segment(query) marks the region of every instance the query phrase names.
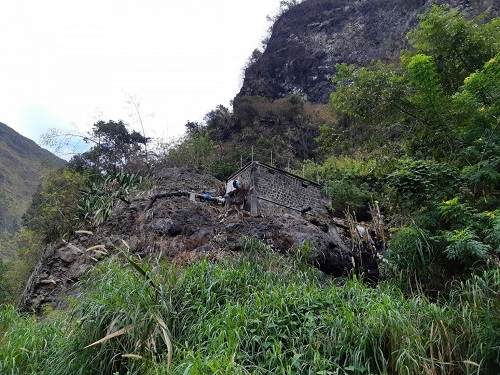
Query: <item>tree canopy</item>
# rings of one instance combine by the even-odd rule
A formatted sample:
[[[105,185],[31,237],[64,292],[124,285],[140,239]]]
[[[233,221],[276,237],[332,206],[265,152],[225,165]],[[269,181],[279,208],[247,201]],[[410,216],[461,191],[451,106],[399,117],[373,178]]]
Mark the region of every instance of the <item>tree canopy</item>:
[[[132,163],[144,159],[143,150],[150,139],[135,131],[129,131],[126,124],[121,120],[117,122],[110,120],[106,122],[100,120],[94,124],[92,129],[84,138],[85,141],[93,144],[89,151],[83,153],[72,158],[70,163],[75,166],[92,168],[100,172],[115,172],[126,167]]]
[[[322,128],[320,139],[325,149],[351,155],[359,162],[370,160],[371,171],[363,176],[338,161],[329,160],[320,168],[327,179],[338,178],[326,184],[334,189],[340,186],[339,177],[344,181],[355,182],[350,176],[358,176],[364,184],[364,193],[356,193],[358,197],[368,196],[381,201],[395,234],[390,246],[393,264],[400,272],[405,269],[425,283],[441,289],[448,278],[466,274],[476,267],[497,264],[500,252],[498,219],[500,212],[500,18],[488,20],[486,16],[471,18],[448,6],[434,6],[421,16],[419,27],[408,35],[413,48],[402,52],[400,64],[396,66],[374,61],[367,68],[339,63],[335,79],[336,91],[331,94],[330,106],[342,118],[334,126]],[[337,172],[331,174],[332,164]]]

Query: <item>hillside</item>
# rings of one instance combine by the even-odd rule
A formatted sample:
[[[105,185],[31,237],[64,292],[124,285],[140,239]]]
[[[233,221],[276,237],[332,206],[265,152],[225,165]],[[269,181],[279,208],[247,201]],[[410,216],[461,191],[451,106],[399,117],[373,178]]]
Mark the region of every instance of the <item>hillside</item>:
[[[31,202],[31,197],[34,193],[39,185],[41,175],[45,169],[64,165],[65,161],[39,146],[33,141],[21,135],[3,123],[0,123],[0,235],[6,237],[10,234],[14,233],[20,226],[22,216]],[[0,257],[5,259],[8,255],[3,252],[0,247]]]
[[[419,26],[407,35],[412,48],[397,61],[387,57],[363,67],[338,63],[330,106],[305,101],[301,86],[288,85],[282,97],[240,96],[234,100],[234,112],[220,105],[206,116],[205,123],[187,123],[187,137],[148,163],[139,144],[126,154],[131,163],[124,166],[116,141],[105,148],[93,147],[85,157],[105,158],[103,173],[90,176],[87,168],[59,170],[46,180],[26,223],[19,259],[0,269],[0,301],[19,301],[18,308],[0,305],[0,374],[239,374],[393,374],[500,374],[500,142],[500,19],[469,18],[493,1],[452,1],[471,12],[433,6],[419,18]],[[305,0],[278,19],[277,25],[300,8],[296,22],[336,5],[335,18],[344,30],[354,30],[342,53],[359,52],[356,39],[366,37],[362,25],[390,23],[404,26],[406,10],[432,3],[423,1],[337,1]],[[277,68],[275,82],[291,77],[288,69],[303,57],[292,52],[282,69]],[[252,162],[233,175],[235,165],[244,163],[244,149],[251,146]],[[292,177],[294,159],[302,163],[299,177]],[[366,16],[367,24],[354,17],[343,23],[349,12]],[[22,309],[41,313],[42,318],[20,313]],[[265,165],[261,150],[272,159]],[[141,171],[124,168],[149,165]],[[106,129],[114,132],[116,123]]]
[[[125,242],[130,245],[130,253],[143,257],[160,256],[180,264],[207,257],[213,260],[232,256],[242,250],[244,237],[255,238],[283,254],[291,253],[307,242],[314,244],[314,251],[310,254],[311,262],[327,274],[340,276],[353,267],[353,257],[357,258],[348,245],[350,241],[349,235],[323,215],[310,215],[290,214],[278,206],[252,216],[237,205],[223,206],[198,199],[191,201],[185,192],[191,191],[203,193],[209,191],[220,196],[224,195],[225,184],[213,177],[196,170],[181,168],[165,168],[158,166],[153,178],[154,187],[146,191],[137,192],[115,206],[106,221],[90,233],[84,232],[51,244],[45,249],[41,260],[32,274],[22,297],[20,306],[27,310],[40,310],[44,305],[61,306],[60,297],[72,292],[73,285],[90,269],[96,265],[96,260],[102,260],[115,252]]]

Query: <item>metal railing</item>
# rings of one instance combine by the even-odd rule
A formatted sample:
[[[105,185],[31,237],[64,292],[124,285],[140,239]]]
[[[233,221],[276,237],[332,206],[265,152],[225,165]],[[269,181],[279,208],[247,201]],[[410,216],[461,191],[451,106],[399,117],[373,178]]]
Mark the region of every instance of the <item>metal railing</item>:
[[[271,166],[281,169],[293,174],[300,175],[305,179],[305,164],[297,161],[289,157],[284,157],[268,149],[261,149],[253,146],[246,152],[240,154],[240,170],[244,166],[250,162],[257,161],[268,164]],[[318,178],[318,184],[319,182],[319,176]]]

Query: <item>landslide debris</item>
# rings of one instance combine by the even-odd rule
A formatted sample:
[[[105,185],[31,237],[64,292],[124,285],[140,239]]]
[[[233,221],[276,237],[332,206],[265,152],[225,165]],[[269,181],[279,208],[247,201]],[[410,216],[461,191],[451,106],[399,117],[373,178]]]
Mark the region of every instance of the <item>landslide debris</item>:
[[[243,248],[243,238],[254,237],[276,251],[285,254],[308,241],[313,249],[311,262],[327,274],[338,276],[353,268],[353,256],[349,238],[342,233],[330,218],[293,215],[282,213],[278,210],[254,216],[236,206],[222,206],[198,200],[193,201],[188,198],[188,192],[202,193],[210,192],[212,196],[224,195],[226,184],[200,171],[183,168],[160,168],[154,174],[155,187],[148,191],[141,191],[129,198],[129,204],[123,201],[118,202],[107,220],[100,227],[87,231],[78,231],[68,240],[61,240],[46,247],[44,254],[30,278],[21,299],[20,306],[22,310],[39,311],[45,304],[57,308],[65,305],[63,297],[71,293],[72,286],[100,261],[126,248],[129,252],[142,258],[163,258],[180,263],[188,263],[200,258],[219,259],[226,256],[237,256]]]

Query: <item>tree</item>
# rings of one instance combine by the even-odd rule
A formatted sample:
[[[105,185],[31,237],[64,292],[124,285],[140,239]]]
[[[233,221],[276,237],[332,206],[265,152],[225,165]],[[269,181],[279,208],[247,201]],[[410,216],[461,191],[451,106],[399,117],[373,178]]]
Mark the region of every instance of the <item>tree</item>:
[[[485,15],[472,19],[467,19],[466,15],[449,6],[438,6],[434,5],[426,12],[420,16],[419,28],[407,35],[413,47],[413,51],[407,53],[410,55],[423,54],[433,57],[440,83],[447,94],[453,94],[462,85],[465,78],[482,67],[485,62],[497,53],[500,47],[500,19],[498,18],[485,23]]]
[[[421,23],[417,29],[409,34],[409,39],[414,43],[414,49],[402,55],[400,68],[374,61],[369,67],[357,68],[353,65],[337,64],[337,74],[333,81],[336,85],[336,90],[331,96],[331,105],[338,114],[350,117],[350,122],[361,136],[356,140],[366,145],[365,140],[370,139],[369,148],[381,147],[394,139],[412,155],[418,157],[427,157],[431,155],[439,159],[456,161],[456,154],[470,145],[471,140],[463,137],[464,128],[474,129],[478,124],[463,122],[465,108],[460,108],[461,104],[454,100],[454,95],[460,95],[465,79],[470,75],[469,81],[491,59],[500,51],[500,18],[484,23],[482,18],[470,20],[456,10],[445,6],[434,6],[421,17]],[[495,82],[490,73],[490,86],[495,88]],[[495,98],[494,90],[489,89],[488,95]]]
[[[215,144],[210,138],[206,125],[198,122],[188,121],[186,124],[186,134],[179,141],[169,144],[163,163],[172,166],[186,166],[198,168],[208,168],[211,164],[215,156],[213,152],[215,148]]]
[[[405,79],[393,65],[386,65],[379,61],[374,61],[369,66],[357,68],[353,65],[341,64],[336,65],[337,74],[332,81],[337,88],[331,95],[329,104],[337,116],[337,121],[331,126],[323,126],[322,134],[320,138],[325,149],[331,148],[335,145],[323,143],[335,140],[337,149],[353,152],[358,149],[371,150],[392,143],[394,139],[399,140],[404,132],[412,126],[415,122],[420,120],[408,101],[408,85]],[[401,121],[404,116],[405,121]]]
[[[84,165],[99,172],[105,172],[110,173],[126,167],[133,162],[143,160],[142,148],[151,140],[135,131],[129,132],[125,123],[121,119],[117,122],[110,120],[107,122],[99,121],[94,124],[92,130],[84,138],[85,141],[93,144],[90,150],[72,159],[69,163],[75,166],[80,166]]]
[[[366,67],[358,68],[352,65],[337,65],[336,90],[331,96],[331,105],[340,120],[332,127],[323,127],[323,141],[347,142],[352,156],[361,150],[364,155],[379,156],[374,168],[384,172],[380,180],[384,194],[382,198],[388,219],[401,226],[390,245],[390,258],[404,275],[408,274],[441,288],[449,277],[465,277],[478,267],[488,267],[498,262],[498,226],[500,177],[500,18],[487,21],[485,17],[469,19],[462,13],[447,6],[434,6],[423,15],[417,29],[408,35],[413,49],[402,54],[400,66],[392,66],[376,61]],[[438,273],[443,284],[436,285]],[[373,150],[388,150],[381,155]],[[419,260],[408,262],[404,259]]]
[[[84,191],[88,184],[88,175],[79,173],[65,168],[48,172],[43,178],[44,181],[37,192],[32,198],[32,202],[26,213],[23,217],[24,225],[26,229],[34,232],[46,242],[49,242],[71,233],[76,229],[78,229],[82,221],[78,209],[78,202],[81,196],[81,192]]]
[[[223,105],[217,105],[215,109],[207,113],[204,118],[205,123],[211,139],[217,142],[223,142],[229,140],[232,134],[233,122],[234,122],[231,111]]]

